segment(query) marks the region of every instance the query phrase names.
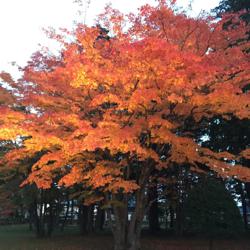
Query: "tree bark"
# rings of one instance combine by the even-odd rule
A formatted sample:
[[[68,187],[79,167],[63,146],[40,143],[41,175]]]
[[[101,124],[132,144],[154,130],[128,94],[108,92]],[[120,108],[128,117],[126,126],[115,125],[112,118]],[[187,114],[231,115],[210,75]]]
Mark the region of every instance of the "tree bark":
[[[93,206],[86,206],[82,204],[81,204],[79,208],[79,221],[81,234],[84,235],[89,233],[93,231]]]
[[[113,232],[114,240],[114,250],[141,250],[140,242],[141,230],[142,223],[146,208],[145,189],[140,189],[135,192],[136,204],[135,209],[131,217],[131,221],[128,221],[128,200],[126,194],[123,203],[123,207],[114,207],[115,224]]]
[[[169,209],[170,217],[170,221],[169,225],[171,230],[173,230],[174,226],[174,222],[175,212],[172,204],[171,206],[170,204]]]
[[[66,210],[64,218],[61,225],[61,231],[64,231],[64,228],[68,219],[69,210],[70,204],[70,200],[67,198]]]
[[[240,181],[239,184],[239,188],[241,197],[242,205],[243,218],[245,230],[247,231],[248,229],[248,221],[247,208],[246,195],[244,187],[243,189],[243,185]]]
[[[34,216],[35,222],[36,234],[38,238],[43,238],[45,235],[45,231],[44,214],[45,210],[44,197],[44,190],[40,190],[40,202],[38,203],[36,199],[34,202]]]
[[[49,204],[47,219],[47,236],[50,237],[51,237],[52,233],[54,229],[54,221],[53,217],[54,219],[53,208],[53,203],[52,200]]]
[[[95,231],[98,232],[102,231],[103,229],[104,222],[105,218],[105,214],[103,209],[101,208],[100,203],[97,208],[97,212],[95,220]]]
[[[178,236],[182,236],[183,232],[183,218],[182,203],[179,201],[178,205],[177,203],[176,212],[176,226],[175,231],[176,229],[176,235]]]
[[[149,161],[142,165],[140,173],[138,175],[137,183],[140,188],[136,190],[133,194],[135,199],[135,207],[130,220],[128,220],[128,209],[129,195],[125,193],[121,193],[117,195],[111,195],[111,201],[114,197],[114,201],[118,201],[119,206],[113,206],[114,217],[115,217],[114,224],[111,220],[112,230],[114,238],[114,250],[141,250],[140,239],[143,219],[147,208],[148,202],[148,195],[147,191],[149,178],[154,168],[154,163],[149,160]],[[130,173],[130,168],[128,167],[125,173],[126,179],[129,179]]]
[[[154,186],[149,188],[148,197],[149,195],[149,202],[152,202],[149,208],[148,218],[149,220],[149,228],[151,233],[154,234],[158,232],[160,228],[159,223],[159,219],[158,202],[158,198],[157,185]]]

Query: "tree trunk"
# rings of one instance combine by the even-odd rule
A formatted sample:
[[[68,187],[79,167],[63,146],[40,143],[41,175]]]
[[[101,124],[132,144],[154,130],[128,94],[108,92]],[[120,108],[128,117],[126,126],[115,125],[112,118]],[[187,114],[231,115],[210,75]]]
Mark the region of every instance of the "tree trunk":
[[[35,217],[34,214],[35,213],[34,209],[35,211],[34,204],[33,204],[29,206],[29,211],[28,209],[29,213],[29,230],[32,231],[33,231],[33,225]]]
[[[113,229],[114,243],[114,250],[140,250],[141,248],[140,244],[141,228],[143,219],[145,212],[146,207],[145,190],[141,189],[136,191],[135,195],[136,197],[136,205],[130,221],[128,221],[128,199],[125,193],[123,201],[123,206],[115,207],[114,206],[115,225]]]
[[[213,250],[213,239],[214,238],[210,237],[209,242],[209,250]]]
[[[71,202],[71,219],[70,224],[73,224],[74,216],[74,199],[72,199]]]
[[[141,250],[140,239],[143,219],[147,208],[146,206],[148,202],[147,186],[148,185],[149,177],[151,173],[154,168],[154,163],[149,160],[149,161],[142,165],[141,170],[138,177],[137,183],[140,188],[136,190],[133,194],[135,199],[135,208],[129,221],[128,218],[128,209],[129,195],[125,193],[120,193],[116,195],[111,195],[111,202],[113,197],[114,204],[121,204],[119,205],[113,206],[113,210],[115,219],[114,224],[111,220],[112,230],[114,238],[114,250]],[[124,173],[125,177],[129,180],[130,172],[129,166]]]
[[[52,231],[53,233],[54,226],[54,222],[53,217],[54,219],[53,208],[53,203],[51,202],[50,201],[49,206],[47,220],[47,233],[48,237],[51,237]]]
[[[98,232],[102,231],[103,229],[104,222],[105,218],[105,214],[103,209],[100,207],[100,203],[97,208],[97,212],[95,220],[95,231]]]
[[[240,195],[241,195],[242,207],[243,217],[244,225],[246,232],[248,229],[248,223],[247,208],[246,195],[244,187],[243,189],[243,185],[240,181],[239,183]]]
[[[68,219],[69,210],[70,204],[70,200],[67,198],[66,210],[64,218],[61,225],[61,231],[63,231],[65,226]]]
[[[169,226],[172,231],[174,227],[174,220],[175,214],[173,206],[174,205],[170,205],[169,208],[170,217],[170,221]]]
[[[92,232],[93,228],[93,206],[86,206],[82,204],[81,204],[79,208],[79,221],[81,234],[84,235],[89,233]]]
[[[40,203],[38,204],[36,200],[34,203],[34,214],[35,222],[36,234],[38,238],[43,238],[45,235],[44,218],[44,206],[43,199],[44,193],[43,195],[43,190],[41,190],[40,199]]]
[[[176,229],[176,235],[178,236],[182,236],[183,232],[183,218],[182,203],[179,201],[178,205],[177,203],[176,212],[176,226],[175,231]]]
[[[149,202],[152,202],[150,207],[149,208],[148,218],[149,220],[149,228],[151,233],[154,234],[158,232],[160,228],[159,223],[159,219],[158,202],[158,198],[157,185],[153,186],[154,187],[149,188],[149,192],[148,194],[149,198]]]

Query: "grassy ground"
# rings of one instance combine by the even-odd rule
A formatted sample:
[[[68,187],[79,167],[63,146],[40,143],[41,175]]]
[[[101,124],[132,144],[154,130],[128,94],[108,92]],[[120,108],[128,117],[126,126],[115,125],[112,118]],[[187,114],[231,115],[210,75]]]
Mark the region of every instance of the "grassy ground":
[[[36,239],[33,233],[28,231],[28,225],[13,225],[11,226],[0,226],[0,250],[112,250],[112,237],[107,235],[89,236],[80,236],[77,232],[76,228],[69,228],[63,233],[56,233],[51,239]],[[207,240],[181,239],[177,239],[162,237],[143,237],[142,242],[142,250],[210,250],[209,245]],[[215,240],[213,244],[213,250],[250,250],[250,240],[245,239],[243,240]]]

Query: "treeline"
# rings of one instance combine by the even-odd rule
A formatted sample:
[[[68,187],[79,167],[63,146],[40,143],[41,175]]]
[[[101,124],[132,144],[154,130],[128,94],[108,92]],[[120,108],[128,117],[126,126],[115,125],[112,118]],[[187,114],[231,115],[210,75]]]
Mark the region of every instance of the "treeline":
[[[192,172],[188,167],[179,167],[177,166],[165,172],[165,185],[155,182],[151,184],[147,191],[147,211],[144,217],[142,225],[143,231],[148,232],[153,235],[163,234],[175,236],[201,236],[205,237],[236,236],[242,234],[248,230],[248,224],[250,193],[250,183],[243,183],[235,179],[224,180],[215,177],[212,173],[208,176]],[[19,189],[18,185],[13,186],[19,182],[12,181],[12,182],[2,186],[2,193],[8,194],[4,204],[0,206],[0,220],[1,224],[12,224],[25,223],[29,224],[29,230],[32,230],[39,237],[50,237],[54,231],[63,231],[68,225],[73,225],[79,228],[78,232],[84,235],[92,233],[111,232],[111,224],[114,219],[114,211],[110,205],[99,202],[89,205],[84,205],[83,193],[88,191],[81,188],[83,187],[60,188],[54,184],[52,188],[45,190],[39,189],[34,185],[29,186]],[[127,216],[129,221],[134,210],[135,206],[134,201],[135,197],[131,194],[128,198]],[[242,209],[240,214],[239,204]]]

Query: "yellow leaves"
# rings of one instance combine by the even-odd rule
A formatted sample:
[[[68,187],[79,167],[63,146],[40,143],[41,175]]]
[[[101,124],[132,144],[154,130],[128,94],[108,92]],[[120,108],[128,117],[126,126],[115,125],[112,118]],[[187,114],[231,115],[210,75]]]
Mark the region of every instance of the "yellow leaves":
[[[111,121],[102,121],[98,123],[98,127],[100,128],[112,130],[113,129],[120,130],[118,129],[122,127],[119,125],[119,123]]]
[[[27,136],[28,134],[28,132],[20,128],[16,127],[12,126],[14,127],[4,127],[0,128],[0,140],[16,140],[17,136]]]
[[[98,85],[98,83],[94,80],[88,77],[86,72],[84,68],[85,67],[80,67],[76,72],[74,75],[74,79],[71,81],[70,85],[73,87],[77,88],[86,86],[95,89]]]
[[[14,124],[18,124],[23,121],[25,120],[25,115],[20,112],[7,112],[9,113],[5,114],[4,121],[5,123]]]
[[[53,149],[60,148],[63,144],[62,140],[57,137],[53,136],[46,136],[38,135],[39,134],[35,135],[32,138],[25,140],[24,145],[27,150],[31,152],[38,152],[44,150],[48,150]]]
[[[7,126],[15,126],[22,123],[26,118],[24,114],[20,112],[14,111],[8,108],[1,108],[0,111],[0,124],[5,124]]]

